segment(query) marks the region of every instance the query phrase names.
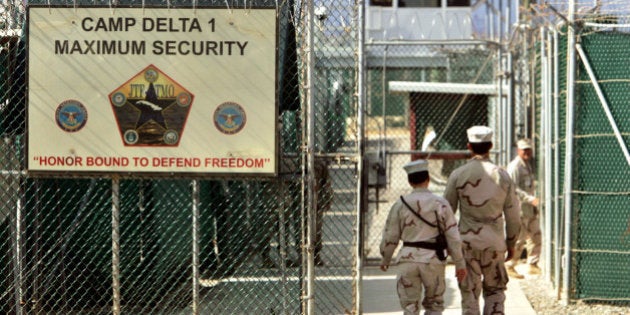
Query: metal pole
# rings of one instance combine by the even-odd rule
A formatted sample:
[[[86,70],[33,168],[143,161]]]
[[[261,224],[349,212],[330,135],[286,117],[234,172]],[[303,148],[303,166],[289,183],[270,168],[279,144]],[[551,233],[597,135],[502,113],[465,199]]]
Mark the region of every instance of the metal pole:
[[[356,314],[362,314],[362,274],[363,252],[362,242],[364,242],[363,235],[363,209],[368,206],[364,203],[365,199],[362,194],[365,180],[363,172],[365,149],[364,129],[366,105],[365,76],[366,63],[365,54],[365,9],[366,3],[362,0],[357,0],[357,40],[358,44],[357,51],[357,113],[357,158],[357,169],[359,172],[357,179],[357,202],[355,225],[356,244],[355,247],[355,262],[354,271],[355,275],[354,284],[355,298],[354,305]]]
[[[514,20],[513,22],[512,17],[512,1],[508,0],[509,1],[505,1],[505,7],[503,8],[502,15],[503,15],[501,19],[503,24],[504,30],[504,34],[506,43],[509,45],[512,27],[516,25]]]
[[[314,16],[314,1],[311,0],[307,2],[307,15],[306,17],[308,25],[307,46],[307,67],[306,92],[307,96],[306,103],[306,141],[304,149],[306,154],[306,166],[304,164],[306,177],[306,193],[307,235],[307,263],[306,270],[307,290],[305,298],[307,302],[306,314],[311,315],[315,315],[315,303],[314,299],[315,289],[314,256],[315,226],[316,215],[313,208],[314,192],[314,161],[315,121],[314,117],[315,103],[314,91],[315,93],[314,74],[315,61],[314,42],[315,19]]]
[[[200,213],[199,209],[200,201],[200,184],[198,180],[193,180],[192,183],[192,314],[196,315],[199,314],[199,292],[200,288],[199,279],[199,220]]]
[[[387,135],[387,125],[386,121],[387,113],[387,96],[386,98],[387,92],[387,61],[389,45],[385,45],[384,50],[383,58],[382,79],[382,107],[383,129],[383,136],[386,137]]]
[[[562,252],[560,244],[561,244],[561,236],[560,207],[560,161],[559,138],[560,133],[559,118],[560,86],[559,88],[559,38],[557,29],[553,28],[554,46],[554,65],[554,97],[553,104],[554,134],[553,138],[554,152],[554,174],[552,174],[554,183],[554,190],[553,194],[554,202],[554,224],[554,244],[556,244],[555,264],[554,269],[555,288],[560,288],[561,270],[561,256]]]
[[[501,23],[503,20],[503,1],[499,1],[499,11],[496,17],[497,19],[497,35],[499,36],[497,40],[500,42],[503,42],[505,34],[503,32],[503,24]]]
[[[513,132],[514,128],[514,76],[513,57],[512,53],[508,49],[507,56],[507,68],[506,77],[508,86],[507,90],[506,105],[507,116],[506,123],[507,127],[505,131],[506,133],[506,149],[505,166],[509,163],[512,157],[513,151],[513,142],[514,136]]]
[[[115,174],[112,178],[112,290],[113,294],[112,301],[112,311],[113,315],[119,315],[121,312],[120,278],[120,224],[120,200],[119,196],[120,180]]]
[[[18,199],[16,206],[14,220],[11,225],[13,245],[13,265],[14,287],[15,310],[17,314],[22,314],[23,306],[23,247],[21,234],[22,232],[22,210],[21,203]],[[4,192],[12,195],[18,192]]]
[[[540,46],[539,50],[540,56],[540,67],[541,75],[540,73],[541,111],[541,133],[540,133],[542,154],[538,155],[543,166],[543,173],[546,174],[546,163],[548,159],[547,156],[546,143],[547,145],[546,136],[546,128],[548,123],[546,111],[548,107],[548,100],[549,96],[547,87],[550,83],[548,75],[549,74],[548,65],[547,42],[545,41],[547,36],[546,29],[545,27],[540,27]],[[543,248],[542,253],[546,253],[546,243],[543,237]],[[545,191],[548,186],[546,181],[543,181]],[[543,192],[542,198],[546,202],[546,197]],[[541,232],[546,232],[546,229],[541,229]],[[546,217],[545,216],[545,220],[540,223],[546,223]],[[550,260],[548,258],[544,261]]]
[[[546,40],[542,40],[545,48],[545,75],[546,81],[544,86],[546,91],[544,102],[544,118],[543,122],[544,134],[543,148],[544,168],[544,177],[545,175],[543,196],[544,208],[544,238],[546,241],[544,242],[545,264],[544,268],[545,272],[545,277],[547,281],[551,281],[551,257],[552,253],[551,242],[550,243],[552,230],[551,225],[552,220],[551,211],[551,186],[550,175],[552,170],[551,163],[552,161],[551,156],[552,152],[551,131],[552,120],[551,119],[552,97],[553,93],[552,88],[552,60],[552,45],[553,41],[550,32],[545,28],[543,28],[541,37]]]
[[[494,34],[494,15],[493,17],[494,12],[495,11],[491,10],[491,5],[493,5],[486,2],[486,17],[487,21],[488,37],[492,40],[497,41]]]
[[[14,147],[16,138],[8,136],[4,136],[0,141],[0,159],[3,163],[2,176],[0,183],[2,190],[0,198],[1,205],[7,208],[6,212],[0,208],[0,223],[8,218],[10,233],[9,237],[11,244],[11,257],[12,261],[7,267],[12,267],[13,281],[14,314],[22,314],[24,299],[24,249],[22,237],[22,233],[23,227],[22,222],[23,218],[22,211],[22,198],[20,192],[20,182],[22,177],[21,173],[17,171],[19,167],[18,159],[16,155],[17,147]],[[39,280],[37,273],[33,278],[35,288]],[[10,287],[8,287],[5,293],[8,301],[9,297]],[[34,299],[38,292],[34,291]],[[39,243],[35,242],[35,247]],[[40,231],[36,228],[36,232]]]
[[[563,287],[562,304],[568,305],[570,298],[571,270],[572,258],[571,252],[572,246],[572,223],[573,219],[572,208],[572,187],[573,173],[572,169],[573,153],[574,113],[574,88],[576,77],[576,53],[575,49],[576,37],[574,26],[575,13],[576,5],[574,0],[570,0],[568,8],[567,55],[567,80],[566,85],[567,89],[566,98],[565,152],[564,163],[564,221],[565,225],[564,246],[564,253],[563,262],[564,266],[563,279]]]
[[[504,132],[502,132],[506,129],[505,120],[506,110],[505,110],[503,98],[504,98],[503,87],[504,83],[503,50],[503,46],[500,46],[498,52],[498,64],[497,62],[498,84],[499,86],[497,95],[498,119],[496,123],[495,131],[498,144],[499,155],[497,161],[499,165],[506,165],[505,160],[505,145]]]

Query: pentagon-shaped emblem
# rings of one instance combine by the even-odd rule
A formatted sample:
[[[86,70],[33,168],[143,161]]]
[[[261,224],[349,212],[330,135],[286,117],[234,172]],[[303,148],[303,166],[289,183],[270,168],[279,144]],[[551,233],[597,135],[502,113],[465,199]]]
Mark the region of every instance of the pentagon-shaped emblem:
[[[181,138],[194,98],[192,94],[164,73],[154,65],[150,65],[115,90],[110,93],[109,98],[124,146],[177,146]]]

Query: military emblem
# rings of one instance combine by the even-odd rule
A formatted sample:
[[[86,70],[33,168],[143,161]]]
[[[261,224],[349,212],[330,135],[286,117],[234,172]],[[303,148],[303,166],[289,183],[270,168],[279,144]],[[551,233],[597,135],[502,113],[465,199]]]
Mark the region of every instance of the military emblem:
[[[239,104],[232,102],[225,102],[218,106],[215,111],[214,116],[214,121],[216,128],[220,131],[225,134],[235,134],[242,130],[246,123],[246,114],[243,108]]]
[[[86,108],[79,101],[73,100],[67,100],[58,105],[55,115],[56,122],[61,129],[67,132],[76,132],[82,129],[85,125],[87,121],[88,116]]]
[[[195,96],[152,64],[137,74],[115,90],[110,93],[109,97],[111,106],[113,110],[123,142],[127,146],[178,146]]]

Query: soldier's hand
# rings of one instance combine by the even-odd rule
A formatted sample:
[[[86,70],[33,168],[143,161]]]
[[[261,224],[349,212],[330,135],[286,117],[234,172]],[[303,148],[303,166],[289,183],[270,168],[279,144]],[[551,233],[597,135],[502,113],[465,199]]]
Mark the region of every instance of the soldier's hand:
[[[538,207],[539,203],[539,198],[537,197],[535,198],[534,199],[531,204],[533,205],[531,206]]]
[[[381,264],[380,267],[381,270],[385,272],[386,271],[388,270],[388,265],[386,264]]]
[[[514,254],[514,248],[508,248],[507,251],[507,258],[506,256],[505,261],[510,261],[512,258]]]
[[[467,274],[467,269],[457,269],[456,272],[456,277],[459,283],[460,282],[461,282],[466,278]]]

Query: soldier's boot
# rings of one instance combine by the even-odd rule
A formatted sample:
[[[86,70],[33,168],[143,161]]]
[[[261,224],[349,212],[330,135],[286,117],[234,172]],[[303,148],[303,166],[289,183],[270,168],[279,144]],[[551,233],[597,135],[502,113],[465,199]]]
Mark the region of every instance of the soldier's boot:
[[[541,269],[535,264],[530,264],[529,267],[528,274],[533,275],[537,275],[541,274]]]
[[[511,278],[520,279],[524,279],[524,276],[520,274],[515,270],[514,266],[507,266],[506,269],[509,277]]]

